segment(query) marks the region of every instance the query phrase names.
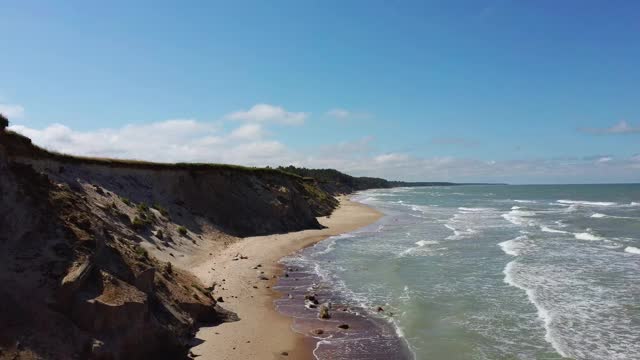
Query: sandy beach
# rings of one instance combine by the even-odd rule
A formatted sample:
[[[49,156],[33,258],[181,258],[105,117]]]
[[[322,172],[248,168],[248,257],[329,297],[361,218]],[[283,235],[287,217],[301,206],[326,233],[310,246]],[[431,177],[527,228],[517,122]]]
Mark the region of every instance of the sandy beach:
[[[246,238],[232,244],[216,255],[205,260],[195,260],[187,267],[208,286],[216,282],[214,297],[222,297],[224,301],[221,305],[238,314],[240,321],[200,329],[196,336],[196,346],[190,351],[200,359],[313,359],[310,340],[291,330],[291,319],[280,314],[275,310],[273,301],[281,295],[271,289],[281,271],[278,261],[283,257],[305,247],[309,246],[328,237],[355,230],[378,220],[383,215],[374,209],[341,197],[339,208],[329,217],[323,217],[318,219],[326,228],[319,230],[309,230],[284,234]],[[269,280],[259,279],[261,275]]]

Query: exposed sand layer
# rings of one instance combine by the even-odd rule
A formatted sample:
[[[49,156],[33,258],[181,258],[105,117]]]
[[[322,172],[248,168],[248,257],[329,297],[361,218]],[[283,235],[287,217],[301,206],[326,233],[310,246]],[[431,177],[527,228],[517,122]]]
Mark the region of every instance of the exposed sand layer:
[[[332,236],[352,231],[372,223],[383,215],[370,207],[341,198],[339,208],[329,217],[317,218],[327,228],[320,230],[309,230],[284,234],[246,238],[232,244],[217,255],[204,260],[194,260],[188,268],[208,286],[216,282],[214,296],[223,298],[225,308],[235,312],[242,320],[213,327],[201,328],[196,337],[196,343],[203,342],[191,349],[194,355],[199,355],[198,359],[305,359],[312,358],[310,343],[304,336],[294,333],[291,329],[291,319],[280,314],[275,310],[273,300],[281,295],[271,289],[281,270],[277,263],[281,258],[300,249]],[[260,275],[269,280],[260,280]]]

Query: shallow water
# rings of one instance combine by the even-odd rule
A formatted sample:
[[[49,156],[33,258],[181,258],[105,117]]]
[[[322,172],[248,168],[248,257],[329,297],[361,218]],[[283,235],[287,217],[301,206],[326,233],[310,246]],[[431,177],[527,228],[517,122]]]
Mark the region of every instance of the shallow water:
[[[563,185],[559,186],[481,186],[402,188],[366,191],[358,194],[356,200],[373,206],[387,214],[379,222],[356,232],[328,239],[283,260],[302,279],[281,281],[282,290],[301,296],[310,288],[322,295],[322,300],[334,302],[337,309],[350,308],[335,321],[347,321],[357,324],[349,333],[324,334],[315,354],[320,359],[355,358],[479,359],[640,359],[640,296],[640,185]],[[294,329],[307,334],[319,324],[312,309],[288,308],[284,299],[278,305],[281,311],[297,317]],[[308,281],[287,290],[287,282]],[[335,349],[347,349],[352,353],[341,354]],[[376,312],[378,305],[385,311]]]

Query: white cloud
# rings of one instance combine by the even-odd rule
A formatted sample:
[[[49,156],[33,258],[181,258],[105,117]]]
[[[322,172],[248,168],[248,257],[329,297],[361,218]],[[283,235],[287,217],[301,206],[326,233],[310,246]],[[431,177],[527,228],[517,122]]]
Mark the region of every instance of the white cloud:
[[[623,120],[608,128],[583,128],[579,130],[583,132],[595,134],[623,134],[640,133],[640,126],[633,126]]]
[[[326,112],[326,115],[334,118],[339,120],[356,119],[360,119],[369,118],[371,115],[363,112],[356,112],[352,111],[342,108],[333,108]]]
[[[375,176],[393,180],[479,182],[489,181],[500,182],[527,182],[532,183],[637,181],[640,167],[640,153],[625,158],[608,154],[571,158],[518,160],[474,159],[451,157],[418,157],[402,152],[378,152],[373,137],[363,137],[354,141],[323,145],[315,149],[301,151],[290,148],[264,130],[262,124],[248,123],[226,130],[218,124],[190,119],[177,119],[147,124],[129,125],[114,129],[101,129],[89,131],[78,131],[61,124],[54,124],[42,129],[35,129],[24,126],[16,125],[9,127],[31,138],[35,144],[61,152],[80,155],[134,159],[164,162],[200,162],[227,163],[258,166],[296,165],[317,168],[333,168],[357,176]],[[601,171],[605,163],[607,171]]]
[[[236,139],[252,140],[256,140],[263,137],[264,133],[262,126],[259,124],[250,123],[239,127],[235,129],[231,132],[230,136]]]
[[[284,145],[274,140],[261,140],[261,127],[247,125],[239,127],[228,133],[224,133],[217,124],[188,120],[169,120],[155,123],[139,125],[129,125],[116,129],[102,129],[91,131],[77,131],[60,124],[54,124],[42,129],[34,129],[20,125],[10,126],[10,129],[28,136],[39,146],[69,154],[132,159],[165,162],[219,162],[261,166],[281,164],[288,155]]]
[[[23,106],[15,104],[9,104],[1,103],[0,106],[0,113],[7,117],[9,120],[16,119],[20,119],[24,117],[25,110]]]
[[[245,111],[237,111],[227,115],[226,118],[234,120],[253,122],[269,122],[290,125],[296,125],[303,124],[309,114],[304,112],[292,112],[286,111],[283,107],[266,104],[257,104]]]
[[[407,161],[409,159],[408,155],[404,154],[394,153],[391,153],[387,154],[379,155],[374,158],[375,162],[380,163],[398,163]]]
[[[327,115],[340,119],[345,119],[351,116],[351,112],[347,110],[339,108],[334,108],[336,109],[332,109],[327,112]]]

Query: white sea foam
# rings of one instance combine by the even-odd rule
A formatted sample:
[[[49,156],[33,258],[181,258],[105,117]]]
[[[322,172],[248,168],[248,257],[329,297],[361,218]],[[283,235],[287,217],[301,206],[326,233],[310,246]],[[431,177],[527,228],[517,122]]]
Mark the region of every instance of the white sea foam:
[[[606,216],[608,215],[599,213],[595,213],[591,215],[591,218],[601,218],[608,217]]]
[[[640,248],[629,246],[624,249],[625,252],[633,254],[637,254],[640,255]]]
[[[542,226],[541,229],[541,231],[551,233],[556,233],[569,234],[569,232],[555,229],[547,227],[548,226]]]
[[[457,208],[462,211],[473,212],[479,212],[491,210],[493,209],[487,208],[474,208],[462,207]]]
[[[588,232],[574,233],[574,237],[579,240],[583,240],[592,241],[602,240],[602,238],[595,235],[591,233],[587,231]]]
[[[447,239],[452,240],[457,240],[465,237],[466,236],[476,233],[477,231],[468,227],[466,230],[460,230],[449,224],[448,224],[443,225],[455,233],[454,234],[448,237],[447,238]]]
[[[518,210],[522,208],[518,206],[517,206],[513,206],[512,205],[511,210]]]
[[[400,257],[404,257],[410,255],[428,255],[433,250],[425,247],[428,245],[435,245],[440,243],[438,241],[424,240],[419,241],[415,242],[416,247],[411,247],[402,251],[397,255]]]
[[[521,203],[536,203],[536,201],[532,200],[514,200],[514,202]]]
[[[589,201],[567,200],[557,200],[558,203],[563,204],[571,205],[592,206],[613,206],[618,204],[615,202],[597,202]]]
[[[509,285],[525,291],[526,294],[529,301],[536,307],[538,318],[543,322],[545,330],[545,340],[550,343],[555,350],[563,357],[567,357],[567,354],[560,347],[560,345],[556,338],[552,336],[551,324],[553,319],[551,313],[544,308],[537,300],[534,290],[518,283],[515,278],[515,270],[516,260],[513,260],[506,265],[503,271],[505,275],[504,282]]]
[[[516,209],[501,215],[504,219],[516,225],[525,226],[531,226],[535,225],[535,221],[529,218],[535,216],[535,212]]]
[[[415,244],[421,247],[428,245],[432,245],[440,243],[437,241],[421,240],[415,243]]]
[[[640,202],[632,202],[628,205],[631,206],[640,206]]]
[[[527,235],[523,235],[513,239],[502,242],[498,244],[505,253],[512,256],[519,256],[523,249],[523,245],[520,241],[527,239]]]

